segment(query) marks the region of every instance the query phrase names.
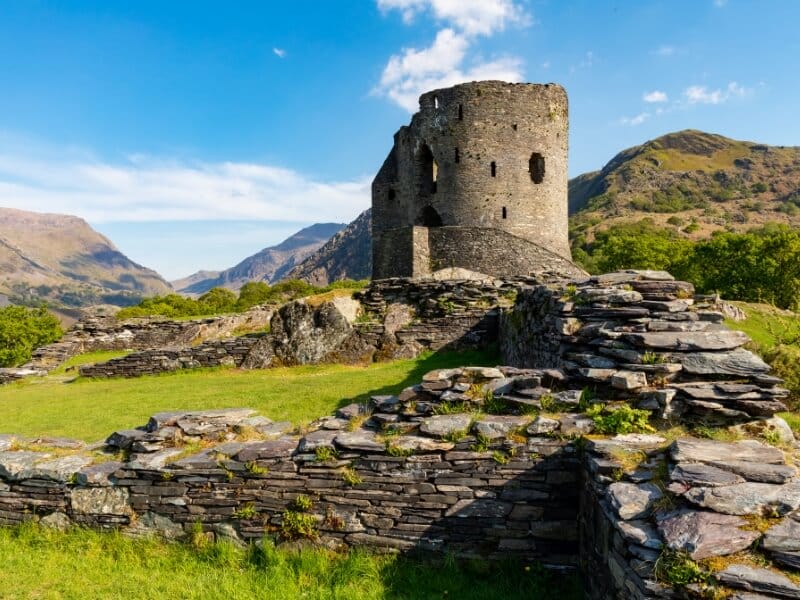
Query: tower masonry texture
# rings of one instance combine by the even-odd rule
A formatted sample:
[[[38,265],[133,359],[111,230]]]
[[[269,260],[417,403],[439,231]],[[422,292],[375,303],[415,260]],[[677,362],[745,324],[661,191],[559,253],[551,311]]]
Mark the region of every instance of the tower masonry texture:
[[[537,275],[578,276],[584,273],[572,263],[568,242],[567,186],[568,106],[566,91],[557,84],[516,84],[484,80],[432,91],[420,96],[420,111],[394,135],[394,145],[372,184],[373,252],[373,280],[394,277],[423,277],[441,269],[458,267],[497,277]]]

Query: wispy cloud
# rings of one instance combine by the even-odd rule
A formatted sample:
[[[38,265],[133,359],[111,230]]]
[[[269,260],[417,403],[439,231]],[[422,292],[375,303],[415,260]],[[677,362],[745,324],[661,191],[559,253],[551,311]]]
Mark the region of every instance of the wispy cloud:
[[[523,80],[522,60],[513,56],[505,56],[469,63],[470,53],[477,37],[494,35],[510,24],[526,26],[532,22],[526,12],[512,0],[377,0],[378,6],[383,12],[398,10],[407,24],[411,24],[419,13],[429,12],[445,26],[438,31],[432,45],[422,48],[405,48],[389,58],[378,85],[373,89],[373,93],[387,97],[411,113],[418,109],[418,96],[428,90],[477,79],[497,79],[515,82]]]
[[[735,97],[744,97],[753,93],[752,89],[740,86],[737,82],[733,81],[728,84],[726,88],[709,90],[707,86],[694,85],[689,87],[684,90],[684,98],[688,104],[708,104],[715,105],[724,103]]]
[[[721,8],[727,5],[727,0],[713,0],[713,3],[715,7]]]
[[[287,54],[285,49],[277,48],[279,47],[274,47],[272,51],[277,56],[282,59],[285,58],[286,54]]]
[[[668,102],[668,96],[665,92],[658,90],[653,91],[644,93],[643,98],[644,102],[651,103],[663,103]]]
[[[755,94],[754,88],[745,87],[732,80],[725,88],[710,89],[708,86],[694,85],[685,88],[679,97],[671,100],[667,92],[660,90],[655,90],[643,93],[641,100],[645,103],[653,106],[631,117],[625,116],[619,119],[619,125],[634,126],[640,125],[652,117],[658,117],[678,111],[688,110],[701,105],[721,105],[735,98],[743,98]]]
[[[123,221],[212,220],[246,219],[264,221],[273,220],[306,222],[310,220],[347,222],[369,205],[369,178],[335,182],[318,181],[291,169],[266,164],[227,162],[214,163],[183,161],[135,154],[122,161],[113,162],[96,159],[84,152],[72,152],[67,149],[39,152],[40,148],[8,144],[0,136],[0,206],[47,212],[75,214],[95,223]]]
[[[631,117],[622,117],[619,122],[624,125],[632,126],[636,126],[640,125],[650,118],[651,114],[647,112],[643,112]]]
[[[446,25],[454,27],[468,36],[479,35],[487,36],[503,30],[508,24],[528,25],[531,21],[530,16],[512,0],[377,0],[378,7],[384,13],[399,9],[406,24],[411,24],[418,14],[429,11],[438,20]]]
[[[677,50],[674,46],[667,45],[663,45],[656,49],[653,53],[659,56],[664,57],[669,57],[675,54]]]

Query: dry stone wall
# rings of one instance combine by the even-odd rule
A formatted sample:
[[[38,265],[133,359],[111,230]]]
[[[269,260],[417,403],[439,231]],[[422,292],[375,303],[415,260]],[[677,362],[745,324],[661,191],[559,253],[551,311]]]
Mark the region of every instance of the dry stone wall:
[[[205,341],[215,342],[232,336],[235,332],[262,329],[268,325],[274,310],[269,307],[257,307],[243,313],[182,321],[154,318],[139,318],[121,321],[112,316],[88,316],[77,323],[59,341],[36,349],[28,363],[18,368],[0,369],[0,385],[33,376],[41,376],[58,367],[74,356],[89,352],[119,350],[147,350],[131,362],[125,363],[119,375],[130,376],[138,374],[163,372],[175,368],[160,368],[162,364],[184,364],[188,367],[205,366],[209,357],[220,353],[220,364],[239,364],[241,360],[232,342],[212,343],[207,345],[200,354],[188,349],[192,344]],[[224,356],[230,351],[233,362]],[[110,367],[106,372],[112,374]],[[239,345],[247,345],[246,341]]]
[[[390,279],[374,283],[365,290],[354,294],[361,315],[356,318],[347,318],[332,301],[316,306],[301,299],[282,306],[271,318],[269,334],[232,340],[213,340],[196,347],[166,348],[138,352],[100,364],[81,367],[80,374],[90,377],[140,376],[202,366],[235,366],[249,369],[276,366],[330,362],[351,363],[414,357],[427,350],[486,348],[497,343],[500,312],[514,302],[519,288],[527,280],[422,280]]]
[[[655,411],[663,420],[679,419],[717,423],[737,422],[771,415],[787,408],[783,402],[788,395],[779,378],[769,375],[769,365],[744,347],[750,339],[744,333],[728,329],[723,322],[725,315],[712,304],[694,301],[692,284],[675,280],[666,272],[632,271],[597,276],[578,282],[540,286],[522,291],[515,307],[504,315],[500,335],[504,359],[511,364],[561,367],[569,375],[601,397],[611,400],[625,398],[639,408]]]
[[[134,377],[159,374],[185,369],[240,366],[258,342],[265,334],[252,334],[243,336],[205,342],[197,346],[157,348],[138,352],[104,362],[82,366],[80,368],[80,375],[87,377],[99,378],[118,377]]]

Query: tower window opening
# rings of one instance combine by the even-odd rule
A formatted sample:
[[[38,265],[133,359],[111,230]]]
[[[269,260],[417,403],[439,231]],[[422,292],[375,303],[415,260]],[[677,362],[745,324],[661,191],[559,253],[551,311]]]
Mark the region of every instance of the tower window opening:
[[[502,219],[507,219],[507,207],[502,207]]]
[[[455,148],[454,157],[454,161],[455,163],[459,163],[460,161],[460,153],[458,148]]]
[[[494,161],[492,161],[490,166],[491,176],[492,177],[496,177],[496,170],[497,172],[496,166],[496,162]]]
[[[542,183],[545,175],[545,160],[541,153],[535,152],[531,156],[529,162],[529,171],[532,181],[536,184]]]
[[[463,120],[463,106],[464,105],[460,104],[458,106],[458,120]]]
[[[388,192],[388,199],[390,200],[394,200],[396,197],[396,193],[394,189],[389,189]]]
[[[417,187],[420,197],[426,197],[436,193],[437,189],[438,165],[435,160],[431,149],[428,145],[423,144],[417,153],[416,159],[417,177]]]
[[[434,108],[438,109],[439,107],[439,101],[438,96],[434,96]]]

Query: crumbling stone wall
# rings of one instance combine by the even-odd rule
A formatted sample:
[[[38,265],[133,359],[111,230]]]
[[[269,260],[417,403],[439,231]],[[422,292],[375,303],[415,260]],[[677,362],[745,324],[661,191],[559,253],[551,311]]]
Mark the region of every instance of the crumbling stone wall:
[[[420,97],[420,111],[395,134],[393,147],[372,185],[373,279],[426,276],[440,265],[461,267],[495,276],[520,276],[540,267],[546,254],[562,269],[578,276],[582,271],[572,263],[567,237],[567,170],[568,112],[566,91],[556,84],[513,84],[497,81],[467,83],[426,93]],[[501,231],[507,235],[493,237],[494,250],[482,255],[485,241],[478,232]],[[522,269],[513,272],[506,258]],[[453,251],[456,244],[465,252]],[[456,230],[464,227],[462,236]],[[441,226],[451,231],[438,231]]]
[[[604,398],[624,397],[640,408],[656,411],[665,420],[680,418],[709,423],[723,423],[768,416],[786,408],[782,401],[789,393],[780,386],[781,380],[768,374],[770,366],[744,347],[750,339],[745,333],[728,329],[723,323],[724,315],[712,304],[694,301],[692,284],[675,280],[669,273],[651,271],[627,271],[591,277],[581,282],[555,284],[522,290],[514,307],[503,316],[500,336],[504,360],[514,365],[559,367]]]
[[[357,318],[346,318],[332,302],[314,306],[302,300],[289,303],[278,310],[271,320],[269,334],[211,341],[196,347],[164,348],[141,351],[103,363],[81,367],[80,374],[91,377],[140,376],[202,366],[234,366],[250,369],[277,366],[331,362],[350,363],[413,357],[426,350],[486,348],[497,342],[500,311],[512,304],[519,288],[526,281],[476,280],[419,280],[393,279],[376,282],[354,296],[361,312]]]
[[[243,313],[180,321],[158,318],[137,318],[121,321],[112,316],[89,316],[79,321],[58,341],[35,350],[30,361],[14,372],[19,378],[33,374],[44,374],[56,368],[72,357],[83,353],[116,350],[144,350],[166,348],[177,348],[208,340],[216,340],[230,336],[238,330],[257,330],[267,326],[274,311],[268,307],[257,307]]]
[[[82,376],[97,378],[120,377],[135,377],[165,373],[185,369],[240,366],[258,342],[265,334],[252,334],[243,336],[205,342],[197,346],[170,347],[145,350],[100,363],[81,366],[79,371]]]

